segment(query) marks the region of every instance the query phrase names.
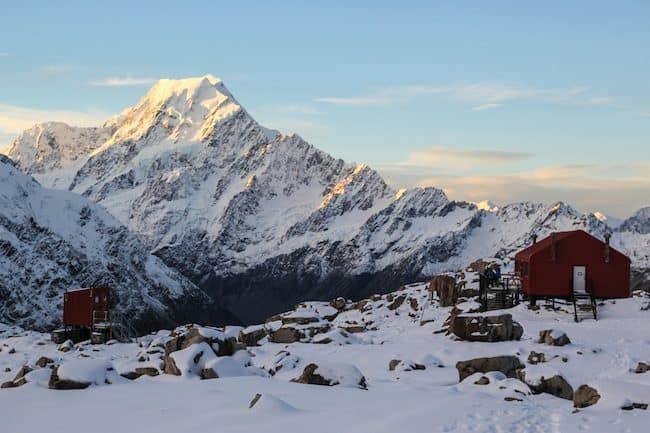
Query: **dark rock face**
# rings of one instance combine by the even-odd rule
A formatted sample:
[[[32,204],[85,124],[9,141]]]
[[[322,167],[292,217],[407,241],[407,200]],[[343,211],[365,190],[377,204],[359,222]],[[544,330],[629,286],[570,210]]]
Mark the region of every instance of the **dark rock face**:
[[[517,371],[525,367],[516,356],[499,356],[497,357],[490,357],[478,358],[459,362],[455,365],[459,373],[459,381],[463,380],[467,377],[477,372],[485,373],[491,371],[499,371],[510,378],[517,378]]]
[[[301,331],[297,329],[290,327],[282,327],[275,331],[271,331],[269,334],[269,341],[276,343],[283,343],[287,344],[302,340],[306,335]]]
[[[511,314],[506,314],[494,316],[478,316],[474,315],[468,316],[460,315],[452,316],[450,322],[450,331],[459,338],[467,341],[494,342],[514,340],[520,339],[523,333],[523,328],[518,323],[513,321]]]
[[[600,395],[597,390],[585,384],[579,387],[574,393],[573,397],[574,407],[578,408],[582,408],[590,406],[596,404],[600,398]]]
[[[267,336],[268,334],[267,330],[263,327],[261,327],[256,329],[250,330],[243,329],[240,333],[239,340],[247,346],[257,346],[260,340]]]

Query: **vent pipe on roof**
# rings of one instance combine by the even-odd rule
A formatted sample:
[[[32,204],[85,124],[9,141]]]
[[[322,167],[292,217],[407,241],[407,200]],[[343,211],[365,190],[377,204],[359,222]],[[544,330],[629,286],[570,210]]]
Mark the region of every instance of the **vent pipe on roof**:
[[[551,236],[552,238],[552,261],[556,262],[557,256],[556,237],[556,233],[554,231]]]
[[[610,241],[611,233],[606,233],[605,236],[605,245],[606,243],[605,250],[605,263],[609,263],[610,261]]]
[[[537,240],[537,236],[538,238],[537,234],[532,234],[532,243],[535,244],[536,244]]]

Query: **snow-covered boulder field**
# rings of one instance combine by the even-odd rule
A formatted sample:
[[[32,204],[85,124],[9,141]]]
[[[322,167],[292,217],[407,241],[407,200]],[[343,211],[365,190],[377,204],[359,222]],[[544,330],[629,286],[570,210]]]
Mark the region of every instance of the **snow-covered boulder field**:
[[[637,292],[633,298],[605,302],[600,306],[599,319],[575,323],[569,307],[528,309],[526,304],[487,315],[476,312],[477,304],[471,297],[474,276],[468,273],[464,292],[459,295],[455,306],[443,307],[435,288],[430,291],[427,283],[410,284],[388,294],[354,302],[340,298],[327,302],[305,302],[258,325],[216,327],[189,325],[145,335],[130,343],[108,342],[53,345],[48,335],[0,324],[0,406],[2,431],[15,433],[43,431],[45,421],[50,431],[83,432],[92,427],[94,432],[134,431],[143,432],[249,431],[264,432],[329,432],[333,429],[349,432],[529,432],[645,432],[650,421],[650,372],[649,295]],[[452,333],[454,317],[504,317],[521,328],[519,339],[468,341]]]

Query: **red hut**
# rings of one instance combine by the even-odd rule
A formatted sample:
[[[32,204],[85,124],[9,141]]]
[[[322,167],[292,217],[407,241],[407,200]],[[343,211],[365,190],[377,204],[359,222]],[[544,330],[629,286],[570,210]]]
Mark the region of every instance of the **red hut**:
[[[91,328],[98,323],[103,322],[108,322],[111,303],[110,295],[111,291],[109,287],[96,287],[94,288],[85,288],[70,290],[64,293],[63,322],[65,326],[79,326]]]
[[[609,245],[609,236],[604,242],[582,230],[554,233],[550,236],[517,253],[515,257],[515,270],[521,278],[522,289],[533,301],[537,298],[573,298],[581,296],[589,296],[593,298],[621,298],[630,296],[630,259]]]
[[[107,287],[94,287],[69,290],[64,293],[63,312],[63,322],[64,328],[55,330],[51,334],[53,341],[57,344],[69,339],[75,342],[85,340],[90,338],[93,343],[102,343],[112,336],[111,309],[111,289]]]

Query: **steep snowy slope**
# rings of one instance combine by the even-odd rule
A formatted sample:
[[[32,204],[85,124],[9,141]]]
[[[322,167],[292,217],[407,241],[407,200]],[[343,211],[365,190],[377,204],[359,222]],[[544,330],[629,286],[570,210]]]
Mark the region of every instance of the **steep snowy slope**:
[[[18,171],[6,157],[0,158],[0,320],[36,329],[46,330],[60,323],[63,293],[66,289],[102,284],[113,286],[118,310],[133,318],[136,328],[142,331],[161,326],[168,326],[198,316],[208,320],[231,321],[232,317],[225,314],[221,315],[218,307],[197,287],[175,271],[171,270],[149,252],[141,242],[103,209],[84,198],[69,192],[44,189],[32,178]]]
[[[583,215],[562,202],[550,207],[531,203],[517,203],[500,208],[450,201],[440,189],[430,188],[394,191],[375,171],[364,165],[348,164],[319,150],[295,135],[287,136],[260,126],[240,105],[217,77],[206,77],[159,81],[138,103],[105,124],[100,130],[111,135],[101,144],[89,139],[84,146],[72,141],[68,147],[76,162],[26,133],[18,139],[9,153],[23,169],[47,185],[70,189],[102,205],[140,237],[155,255],[194,281],[246,321],[260,319],[304,299],[340,296],[360,297],[441,271],[455,270],[480,257],[506,257],[529,242],[531,233],[543,236],[553,231],[582,228],[600,236],[611,230],[599,215]],[[647,266],[650,236],[623,236],[616,233],[612,242],[626,251],[638,250],[632,256],[638,266]]]

